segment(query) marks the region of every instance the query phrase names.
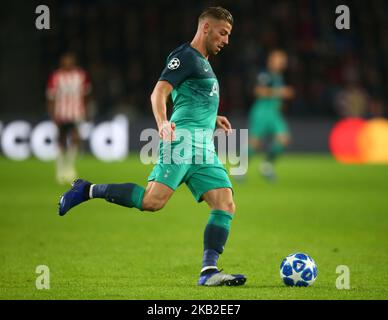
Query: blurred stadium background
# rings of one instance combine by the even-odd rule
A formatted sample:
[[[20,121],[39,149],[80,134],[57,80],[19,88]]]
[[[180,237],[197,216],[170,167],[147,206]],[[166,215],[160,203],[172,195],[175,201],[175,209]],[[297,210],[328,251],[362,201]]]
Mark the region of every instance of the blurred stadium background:
[[[45,92],[49,74],[57,67],[60,54],[70,50],[77,54],[80,65],[89,73],[93,88],[90,105],[93,112],[90,120],[97,123],[122,115],[128,118],[131,158],[111,166],[89,157],[80,158],[78,165],[80,174],[98,181],[132,181],[143,184],[151,167],[140,164],[136,152],[142,144],[138,138],[143,128],[155,128],[149,97],[169,52],[180,44],[191,40],[196,28],[197,17],[205,6],[217,4],[228,8],[234,16],[235,22],[229,46],[211,62],[220,83],[220,113],[228,116],[235,128],[246,128],[248,111],[253,101],[252,90],[259,68],[265,64],[266,54],[273,48],[284,48],[291,58],[285,81],[296,89],[296,98],[286,103],[284,109],[292,134],[291,155],[279,160],[279,185],[269,185],[261,180],[256,172],[250,172],[247,184],[236,184],[236,199],[240,213],[224,260],[227,267],[239,269],[243,266],[248,274],[248,290],[204,292],[195,286],[204,223],[207,218],[207,208],[200,217],[195,206],[186,207],[193,200],[187,190],[181,188],[162,214],[154,216],[123,214],[124,208],[110,207],[98,202],[82,208],[62,221],[56,215],[56,200],[65,189],[55,184],[53,165],[32,159],[19,163],[1,156],[0,225],[1,298],[103,298],[208,299],[357,298],[387,298],[388,279],[386,275],[388,235],[387,180],[387,166],[339,166],[329,154],[329,140],[334,124],[343,118],[380,119],[388,116],[388,2],[384,0],[358,1],[311,0],[169,1],[70,0],[41,2],[16,0],[2,3],[0,15],[0,131],[14,120],[25,120],[34,125],[48,119]],[[278,265],[283,257],[295,250],[305,250],[317,260],[319,273],[317,286],[309,291],[286,291],[279,282]],[[51,292],[38,292],[34,286],[34,267],[46,263],[55,272]],[[340,264],[348,264],[352,271],[352,292],[335,290],[335,267]],[[39,3],[50,7],[50,30],[36,30],[35,25],[35,8]],[[340,3],[350,7],[350,30],[337,30],[335,9]],[[179,252],[179,260],[172,257],[174,252]],[[182,239],[178,244],[171,240],[175,237]],[[191,230],[183,229],[188,222]]]
[[[253,101],[252,90],[258,71],[265,63],[266,55],[271,48],[284,48],[290,56],[290,65],[287,71],[287,82],[295,87],[297,96],[284,107],[284,111],[290,122],[294,138],[290,150],[303,151],[328,151],[327,136],[333,122],[344,116],[375,117],[387,116],[388,27],[387,20],[387,2],[382,0],[364,1],[320,1],[316,0],[284,1],[243,1],[220,1],[233,13],[236,22],[230,46],[212,63],[220,82],[221,94],[220,112],[232,118],[236,127],[246,127],[246,115]],[[168,53],[179,44],[190,40],[195,31],[197,17],[203,8],[213,3],[208,1],[88,1],[45,1],[51,12],[51,29],[38,31],[34,26],[36,2],[13,1],[5,3],[1,21],[1,41],[2,53],[0,57],[1,72],[0,85],[1,104],[0,119],[4,124],[14,119],[27,119],[36,122],[47,118],[45,98],[45,88],[50,72],[57,67],[60,54],[69,50],[77,54],[80,65],[88,71],[93,85],[92,104],[93,120],[98,121],[109,118],[118,113],[126,114],[131,122],[142,128],[153,126],[149,96],[165,62]],[[351,30],[336,30],[335,25],[335,10],[338,4],[348,4],[351,9]]]

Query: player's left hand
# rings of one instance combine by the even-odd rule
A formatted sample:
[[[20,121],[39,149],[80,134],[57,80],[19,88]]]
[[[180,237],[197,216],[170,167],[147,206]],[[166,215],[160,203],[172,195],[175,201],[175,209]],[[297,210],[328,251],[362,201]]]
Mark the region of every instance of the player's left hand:
[[[226,117],[222,116],[217,116],[216,121],[216,127],[219,128],[223,129],[227,134],[230,134],[232,131],[232,127],[230,123]]]

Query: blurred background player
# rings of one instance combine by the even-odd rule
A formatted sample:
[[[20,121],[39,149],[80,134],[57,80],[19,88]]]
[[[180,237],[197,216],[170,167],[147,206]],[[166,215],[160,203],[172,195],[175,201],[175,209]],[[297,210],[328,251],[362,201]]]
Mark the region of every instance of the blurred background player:
[[[263,140],[270,137],[269,143],[266,147],[266,154],[264,162],[260,165],[260,172],[268,180],[273,181],[276,177],[273,164],[275,160],[284,150],[290,141],[290,136],[287,124],[281,113],[282,104],[284,99],[291,99],[294,95],[294,91],[292,87],[284,85],[283,77],[283,73],[287,66],[288,60],[287,54],[281,50],[274,50],[270,52],[267,61],[267,68],[259,73],[257,79],[257,83],[254,89],[254,94],[256,99],[249,113],[249,150],[251,155],[263,148]]]
[[[61,55],[59,68],[53,72],[49,78],[47,86],[48,112],[51,118],[57,124],[59,135],[58,140],[59,152],[57,160],[56,173],[57,181],[61,184],[73,181],[77,175],[75,168],[75,160],[80,144],[80,140],[78,130],[78,125],[85,120],[87,113],[87,98],[91,90],[91,86],[86,73],[83,69],[77,66],[76,58],[73,53],[69,52]]]

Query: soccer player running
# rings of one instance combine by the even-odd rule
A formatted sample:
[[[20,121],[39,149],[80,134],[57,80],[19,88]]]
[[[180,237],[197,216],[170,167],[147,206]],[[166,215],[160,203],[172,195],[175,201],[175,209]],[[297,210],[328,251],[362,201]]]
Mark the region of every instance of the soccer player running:
[[[80,143],[79,135],[77,126],[85,119],[86,115],[87,97],[92,89],[86,73],[83,69],[77,67],[75,55],[69,52],[62,55],[60,59],[60,67],[52,73],[49,78],[46,92],[48,103],[48,112],[52,120],[56,123],[59,133],[58,141],[59,149],[59,154],[57,160],[56,176],[57,180],[60,184],[72,182],[77,176],[74,163]]]
[[[257,83],[254,89],[254,93],[256,100],[251,109],[249,115],[249,150],[251,155],[261,150],[264,139],[270,136],[271,140],[266,151],[265,161],[261,164],[260,169],[261,174],[269,181],[274,181],[276,178],[274,167],[274,162],[287,146],[290,140],[290,136],[287,124],[282,115],[281,111],[283,100],[293,98],[294,92],[292,87],[284,85],[283,76],[282,74],[286,67],[288,58],[286,53],[281,50],[274,50],[269,54],[267,62],[267,69],[259,73],[257,79]]]
[[[226,9],[219,7],[209,7],[199,17],[197,31],[191,43],[186,43],[177,48],[168,56],[166,65],[151,95],[152,108],[156,121],[161,139],[159,159],[148,178],[147,188],[132,183],[118,184],[95,184],[79,179],[74,182],[72,188],[61,197],[59,207],[59,214],[64,215],[73,207],[89,199],[102,198],[110,202],[127,207],[152,212],[162,209],[180,184],[184,183],[188,186],[196,201],[200,202],[204,200],[209,206],[211,211],[204,233],[204,248],[201,273],[197,285],[213,286],[226,285],[235,286],[244,284],[247,278],[243,275],[222,273],[217,266],[219,255],[223,252],[229,233],[231,224],[235,211],[232,186],[226,171],[215,152],[212,136],[207,134],[193,134],[199,131],[214,133],[215,127],[221,128],[227,132],[231,131],[231,125],[225,117],[217,116],[219,101],[218,81],[208,60],[210,55],[216,55],[228,44],[233,24],[233,17]],[[180,130],[191,133],[192,140],[189,147],[193,150],[191,157],[178,161],[165,161],[167,154],[171,148],[173,155],[179,152],[173,149],[181,146],[182,142],[178,138]],[[166,119],[166,102],[170,94],[174,105],[171,120]],[[201,157],[204,153],[208,155],[205,162],[197,163],[196,159]]]

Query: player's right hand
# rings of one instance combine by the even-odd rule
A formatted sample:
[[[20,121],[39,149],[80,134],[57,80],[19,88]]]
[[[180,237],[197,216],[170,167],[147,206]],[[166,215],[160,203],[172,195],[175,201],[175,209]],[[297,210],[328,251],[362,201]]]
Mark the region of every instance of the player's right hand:
[[[159,135],[163,142],[164,141],[174,141],[176,137],[175,136],[175,128],[176,126],[174,122],[164,121],[163,121],[159,127]]]

